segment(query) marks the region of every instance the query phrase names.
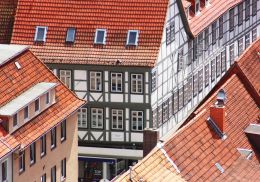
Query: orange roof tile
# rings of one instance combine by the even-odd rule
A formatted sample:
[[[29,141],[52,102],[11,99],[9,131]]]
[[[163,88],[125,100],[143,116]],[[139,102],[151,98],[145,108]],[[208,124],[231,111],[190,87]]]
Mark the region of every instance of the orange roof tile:
[[[254,123],[260,124],[260,119],[259,105],[260,96],[256,97],[250,92],[253,90],[248,88],[249,84],[254,85],[254,83],[259,82],[259,77],[255,76],[249,75],[252,71],[256,72],[255,75],[259,75],[260,69],[257,69],[260,63],[256,55],[260,44],[260,40],[251,45],[247,51],[252,57],[244,57],[249,54],[245,53],[240,59],[225,75],[197,109],[192,113],[191,118],[188,119],[185,125],[166,141],[163,147],[167,154],[176,165],[180,171],[180,175],[184,180],[191,181],[230,181],[246,179],[259,179],[260,167],[260,153],[251,144],[244,132],[245,128],[247,128],[249,124]],[[227,101],[225,105],[226,119],[226,131],[227,139],[221,140],[206,120],[209,118],[209,109],[216,101],[217,94],[220,89],[224,89],[227,95]],[[241,159],[241,155],[236,148],[242,148],[252,150],[254,154],[252,160],[245,160]],[[149,156],[140,162],[137,167],[143,165],[144,162],[146,166],[153,165],[152,162],[158,160],[162,157],[154,156],[154,151]],[[136,176],[143,179],[149,178],[151,174],[147,173],[142,173],[142,168]],[[222,175],[220,170],[216,167],[216,163],[219,163],[225,171]],[[254,168],[251,174],[245,174],[245,167],[249,169]],[[243,68],[243,64],[254,65],[254,67]],[[257,165],[257,169],[253,167]]]
[[[4,105],[18,96],[22,93],[30,88],[36,84],[40,82],[48,82],[61,83],[55,88],[56,92],[56,103],[51,106],[36,117],[31,120],[13,133],[1,138],[9,142],[10,145],[17,142],[25,147],[45,133],[64,119],[74,112],[86,102],[78,99],[50,70],[31,52],[31,51],[27,50],[8,62],[0,66],[0,92],[3,97],[0,97],[0,107]],[[14,63],[15,60],[18,60],[21,66],[20,70],[17,69]],[[0,151],[0,157],[4,154]]]
[[[97,1],[89,0],[73,0],[69,1],[63,0],[57,0],[53,1],[47,0],[36,1],[32,0],[20,0],[17,10],[12,38],[12,43],[30,45],[34,53],[42,60],[47,63],[89,64],[104,65],[114,65],[118,59],[123,62],[119,65],[130,66],[153,66],[156,62],[161,42],[168,4],[168,0],[101,0]],[[35,26],[48,26],[47,40],[42,46],[34,43]],[[106,45],[94,45],[94,39],[96,28],[102,28],[107,29]],[[140,30],[138,46],[126,46],[127,34],[128,30]],[[65,42],[66,32],[68,27],[76,27],[76,39],[74,45],[67,45]]]

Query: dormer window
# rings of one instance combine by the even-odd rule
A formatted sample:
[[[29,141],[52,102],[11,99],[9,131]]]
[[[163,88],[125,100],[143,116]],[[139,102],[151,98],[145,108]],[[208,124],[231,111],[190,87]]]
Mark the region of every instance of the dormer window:
[[[36,29],[35,36],[34,40],[38,42],[45,42],[46,40],[46,36],[48,27],[41,26],[37,26]]]
[[[24,120],[28,120],[29,118],[29,107],[27,105],[24,109]]]
[[[40,107],[39,100],[38,98],[36,101],[35,99],[35,112],[39,112]]]
[[[135,30],[130,30],[128,31],[127,40],[127,45],[135,45],[135,47],[138,43],[139,31]]]
[[[66,42],[69,43],[74,43],[75,41],[75,37],[76,29],[74,28],[68,28],[66,38]]]
[[[18,114],[16,114],[18,113],[14,114],[13,119],[13,127],[17,126],[18,122]]]
[[[195,14],[198,14],[200,9],[200,0],[196,0],[195,5]]]
[[[45,100],[46,98],[46,103],[47,105],[50,104],[50,93],[48,92],[47,91],[46,96]]]
[[[106,29],[97,29],[95,35],[95,44],[105,44],[106,40]]]

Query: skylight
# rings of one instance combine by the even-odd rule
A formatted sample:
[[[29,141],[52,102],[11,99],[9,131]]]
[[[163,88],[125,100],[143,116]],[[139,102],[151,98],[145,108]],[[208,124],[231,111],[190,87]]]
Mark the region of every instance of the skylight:
[[[127,45],[137,45],[138,43],[139,31],[135,30],[130,30],[128,31],[127,40]]]
[[[95,35],[95,44],[105,44],[106,40],[106,29],[97,29]]]
[[[75,37],[76,29],[74,28],[68,28],[66,38],[66,42],[70,42],[71,43],[75,42]]]
[[[35,39],[35,41],[44,42],[46,41],[46,36],[48,27],[41,26],[37,26],[36,29],[34,41]]]

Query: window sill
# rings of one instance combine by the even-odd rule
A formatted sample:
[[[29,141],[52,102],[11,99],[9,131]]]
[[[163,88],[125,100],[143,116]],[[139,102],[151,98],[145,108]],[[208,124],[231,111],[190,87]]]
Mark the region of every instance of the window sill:
[[[56,147],[56,145],[51,145],[51,150],[54,150]]]
[[[66,142],[66,138],[64,137],[62,139],[61,137],[61,142],[62,144],[65,140]]]
[[[40,155],[42,159],[46,154],[47,153],[42,153]]]

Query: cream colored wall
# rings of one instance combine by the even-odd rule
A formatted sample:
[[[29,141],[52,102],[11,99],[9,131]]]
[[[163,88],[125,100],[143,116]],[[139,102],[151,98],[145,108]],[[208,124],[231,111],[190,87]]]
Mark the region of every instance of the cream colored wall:
[[[61,160],[66,158],[66,167],[67,165],[66,173],[66,177],[65,182],[76,182],[78,179],[78,149],[77,126],[77,113],[74,113],[67,121],[66,140],[62,144],[60,138],[61,134],[60,125],[57,126],[56,131],[56,137],[57,145],[55,149],[51,150],[50,131],[46,136],[46,154],[42,159],[40,156],[40,140],[36,141],[36,163],[30,166],[30,161],[29,146],[25,151],[25,171],[19,174],[19,160],[18,155],[14,156],[13,168],[14,182],[40,182],[40,177],[46,172],[47,182],[50,182],[51,168],[56,165],[56,170],[57,182],[61,181],[60,180],[61,168]]]

